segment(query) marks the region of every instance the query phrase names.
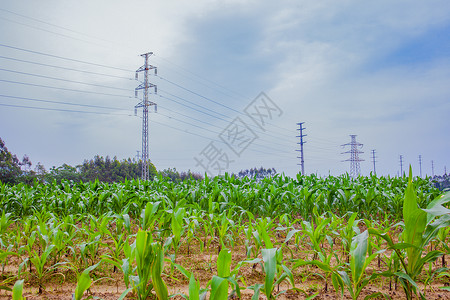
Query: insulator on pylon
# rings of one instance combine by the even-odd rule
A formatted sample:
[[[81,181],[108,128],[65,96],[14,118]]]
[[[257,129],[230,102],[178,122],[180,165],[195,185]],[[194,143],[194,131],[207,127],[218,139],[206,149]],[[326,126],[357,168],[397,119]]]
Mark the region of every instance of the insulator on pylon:
[[[134,115],[137,116],[137,108],[135,107],[134,111]]]
[[[155,68],[155,75],[157,75],[157,68]]]
[[[138,91],[136,90],[135,90],[135,97],[136,99],[138,95]]]
[[[157,113],[157,105],[155,103],[154,108],[154,112]]]
[[[135,75],[135,80],[138,80],[138,72],[136,72]]]
[[[155,86],[155,94],[157,94],[157,86]]]

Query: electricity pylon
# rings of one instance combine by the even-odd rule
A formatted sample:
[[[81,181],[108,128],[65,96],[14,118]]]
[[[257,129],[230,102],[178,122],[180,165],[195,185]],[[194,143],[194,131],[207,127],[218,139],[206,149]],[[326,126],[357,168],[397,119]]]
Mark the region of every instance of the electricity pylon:
[[[357,142],[356,139],[356,135],[350,135],[351,139],[351,142],[346,144],[340,145],[343,147],[347,146],[351,146],[350,150],[342,153],[342,154],[346,153],[350,153],[350,159],[344,160],[345,161],[350,161],[350,176],[354,178],[360,175],[360,162],[365,160],[360,158],[359,159],[359,154],[365,152],[358,150],[358,147],[362,147],[364,145],[362,144]]]
[[[157,69],[155,66],[149,65],[148,61],[153,52],[149,52],[141,55],[145,60],[144,65],[139,68],[136,72],[136,81],[138,78],[138,73],[144,71],[144,80],[135,90],[135,96],[136,98],[139,90],[144,89],[143,100],[135,106],[135,114],[137,114],[137,109],[141,107],[143,108],[143,114],[142,137],[142,171],[141,176],[142,180],[149,180],[149,150],[148,143],[149,145],[148,130],[148,110],[149,106],[155,106],[155,113],[157,108],[156,103],[149,101],[148,97],[149,93],[149,88],[154,88],[155,94],[157,93],[157,86],[149,82],[148,77],[149,70],[154,69],[155,75],[157,74]]]
[[[304,166],[304,160],[303,149],[303,145],[307,142],[303,141],[303,137],[307,136],[303,134],[303,131],[305,128],[301,126],[305,123],[303,122],[299,123],[296,124],[300,127],[296,130],[299,130],[299,135],[295,137],[301,138],[297,144],[301,145],[300,146],[300,149],[295,151],[299,151],[301,156],[296,158],[300,158],[300,164],[297,164],[301,166],[301,174],[304,175],[305,175]]]

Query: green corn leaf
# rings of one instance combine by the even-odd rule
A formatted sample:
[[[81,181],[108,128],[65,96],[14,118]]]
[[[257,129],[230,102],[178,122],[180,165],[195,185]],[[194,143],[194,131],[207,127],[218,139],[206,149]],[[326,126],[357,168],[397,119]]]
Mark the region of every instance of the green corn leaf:
[[[352,279],[354,283],[359,282],[364,273],[365,269],[365,264],[368,245],[368,232],[367,230],[362,233],[358,235],[354,238],[352,242],[352,246],[350,264],[352,275]]]
[[[24,299],[23,294],[23,287],[24,281],[23,279],[21,280],[17,280],[14,285],[12,291],[13,292],[12,299],[15,300],[20,300]]]
[[[287,243],[296,233],[301,231],[302,230],[293,229],[289,231],[284,242],[285,243]]]
[[[92,281],[90,277],[88,272],[83,271],[79,278],[78,279],[77,284],[74,295],[74,300],[81,300],[84,292],[88,289],[89,289],[92,283]]]
[[[228,296],[228,283],[227,279],[214,275],[211,281],[211,295],[210,300],[227,300]]]
[[[307,261],[303,260],[298,260],[293,267],[293,269],[295,269],[301,266],[308,265],[312,265],[316,266],[322,270],[326,272],[330,272],[333,270],[330,266],[330,265],[318,260]]]
[[[119,300],[123,300],[128,294],[130,292],[134,289],[133,288],[129,288],[127,289],[122,293],[118,299]]]
[[[403,272],[397,272],[393,274],[407,281],[417,290],[419,290],[419,287],[418,287],[416,282],[407,274]]]
[[[265,286],[262,284],[256,284],[252,286],[249,286],[248,289],[250,289],[254,291],[254,293],[251,299],[252,300],[259,300],[260,290]]]
[[[217,265],[217,270],[218,276],[222,277],[226,277],[230,276],[231,258],[231,251],[225,248],[223,248],[220,252],[218,256]]]
[[[200,288],[199,283],[195,278],[193,274],[191,274],[189,284],[189,300],[200,300]]]
[[[124,258],[126,259],[122,259],[122,264],[120,270],[121,268],[124,275],[124,282],[127,288],[128,288],[129,284],[130,266],[129,262],[129,258]]]
[[[269,299],[272,293],[274,286],[274,280],[276,276],[277,272],[277,260],[276,256],[277,252],[277,248],[271,248],[269,249],[262,249],[262,255],[264,264],[265,278],[264,290],[266,295]]]
[[[418,207],[416,194],[412,182],[412,170],[410,166],[408,184],[405,195],[403,209],[403,215],[405,226],[403,234],[404,241],[417,247],[417,248],[407,248],[408,266],[408,273],[411,273],[422,252],[422,246],[423,234],[426,228],[427,220],[427,213]]]
[[[272,242],[271,241],[270,237],[267,232],[266,229],[267,228],[257,228],[259,229],[259,233],[265,244],[266,248],[272,248],[273,246]]]
[[[163,270],[164,262],[164,254],[163,249],[160,248],[160,246],[157,246],[159,249],[156,250],[156,256],[153,267],[152,268],[152,280],[158,299],[163,300],[168,299],[168,292],[167,287],[164,281],[162,280],[161,275]]]
[[[100,262],[87,268],[82,272],[77,281],[77,284],[74,295],[74,300],[80,300],[82,297],[85,291],[91,287],[92,281],[89,275],[89,272],[93,270],[99,266],[101,262],[100,260]]]
[[[176,267],[185,277],[190,279],[192,275],[191,272],[187,271],[184,267],[178,264],[174,263],[171,264]]]
[[[427,222],[428,224],[434,217],[442,215],[442,212],[444,212],[447,210],[449,210],[442,206],[450,201],[450,192],[447,192],[447,193],[435,199],[428,204],[426,209],[423,210],[428,213]],[[449,213],[448,211],[447,214]]]
[[[344,283],[342,279],[339,275],[338,273],[333,273],[331,276],[333,286],[336,292],[339,291],[341,291],[341,297],[343,297],[344,293]]]

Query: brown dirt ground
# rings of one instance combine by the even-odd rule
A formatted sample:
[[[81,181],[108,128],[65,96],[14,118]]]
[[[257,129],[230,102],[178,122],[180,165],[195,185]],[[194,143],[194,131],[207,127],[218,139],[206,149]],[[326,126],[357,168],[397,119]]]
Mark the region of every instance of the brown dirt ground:
[[[316,299],[341,299],[340,295],[335,292],[329,279],[327,292],[325,289],[325,282],[321,277],[312,275],[314,273],[320,273],[319,269],[309,266],[296,269],[294,273],[296,287],[304,291],[298,292],[285,282],[279,287],[279,291],[286,291],[277,298],[282,300],[287,299],[304,299],[317,293]],[[202,252],[198,241],[190,245],[190,255],[185,244],[179,249],[176,262],[192,272],[199,281],[202,288],[206,287],[208,282],[217,271],[216,264],[218,249],[218,243],[214,240],[209,248]],[[65,281],[58,276],[52,277],[45,283],[45,291],[39,295],[37,283],[28,278],[24,287],[24,296],[28,299],[64,299],[71,300],[76,284],[73,271],[65,271]],[[98,299],[117,299],[126,288],[124,284],[121,272],[112,273],[112,265],[103,264],[98,268],[91,272],[91,278],[100,280],[94,282],[89,292],[84,293],[86,298],[90,295]],[[173,275],[167,262],[163,278],[168,287],[170,296],[181,293],[188,294],[188,280],[175,269]],[[393,299],[406,299],[405,294],[399,284],[396,290],[392,284],[392,290],[389,290],[389,279],[382,278],[375,281],[364,289],[360,299],[375,292],[381,292],[387,294]],[[260,264],[254,265],[244,264],[238,274],[244,278],[247,286],[264,282],[264,273]],[[426,290],[426,299],[450,299],[450,292],[437,289],[444,285],[450,285],[450,278],[446,277],[435,281],[432,286],[428,286]],[[288,246],[294,254],[294,258],[312,258],[311,254],[304,240],[299,248],[292,245]],[[242,261],[246,259],[246,252],[242,242],[238,242],[232,248],[232,262]],[[4,274],[0,274],[0,279],[16,273],[19,262],[18,258],[11,258],[6,267]],[[247,289],[242,289],[242,299],[251,299],[254,291]],[[11,299],[11,292],[0,291],[0,299]],[[370,272],[378,269],[375,259],[369,269]],[[284,254],[285,259],[291,258],[290,254],[287,250]],[[131,292],[125,299],[136,299]],[[441,259],[432,268],[437,269],[441,263]],[[350,299],[349,293],[344,293],[344,299]],[[450,265],[450,257],[446,256],[447,265]],[[183,299],[180,295],[172,297],[174,299]],[[336,245],[332,250],[337,250],[342,245]],[[325,243],[323,247],[330,249],[329,245]],[[259,299],[267,299],[262,294]],[[283,240],[282,235],[278,239]],[[241,286],[245,285],[241,282]]]

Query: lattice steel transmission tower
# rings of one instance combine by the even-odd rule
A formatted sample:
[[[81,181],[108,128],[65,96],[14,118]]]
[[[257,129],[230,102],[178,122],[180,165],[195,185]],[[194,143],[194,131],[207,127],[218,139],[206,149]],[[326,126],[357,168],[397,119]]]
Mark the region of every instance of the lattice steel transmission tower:
[[[141,177],[144,181],[149,179],[149,152],[148,121],[148,114],[149,106],[155,106],[155,113],[157,109],[156,103],[149,101],[148,97],[150,88],[154,88],[155,95],[157,92],[157,86],[149,82],[148,78],[149,70],[154,69],[155,75],[157,74],[157,69],[155,66],[149,65],[148,61],[153,52],[149,52],[141,55],[145,60],[144,65],[139,68],[136,72],[136,80],[138,80],[138,73],[144,71],[144,80],[139,86],[135,88],[135,98],[138,94],[138,90],[144,89],[143,100],[135,106],[135,114],[137,114],[137,109],[142,107],[143,109],[142,141],[142,172]]]
[[[376,175],[376,161],[377,163],[375,154],[376,150],[374,148],[372,151],[371,149],[372,154],[373,170],[374,175]]]
[[[399,155],[400,172],[400,177],[403,177],[404,173],[403,175],[403,155]]]
[[[350,176],[354,178],[360,175],[360,162],[365,160],[360,158],[359,159],[359,154],[364,152],[357,149],[362,147],[364,145],[362,144],[357,142],[356,139],[356,135],[350,135],[351,139],[351,142],[346,144],[340,145],[343,147],[347,146],[351,146],[350,150],[342,153],[342,154],[349,153],[351,155],[350,159],[344,160],[345,161],[350,161]]]
[[[300,139],[298,143],[296,144],[300,145],[300,149],[297,150],[295,150],[300,152],[300,157],[296,157],[299,158],[300,158],[300,164],[297,164],[301,166],[301,174],[304,175],[305,175],[304,166],[304,160],[303,149],[303,145],[307,142],[303,140],[303,137],[308,136],[303,134],[303,130],[307,128],[304,128],[303,126],[304,122],[301,122],[296,124],[300,127],[296,130],[299,130],[299,135],[297,136],[296,137]]]
[[[423,156],[419,155],[419,163],[420,177],[422,177],[422,157]]]

